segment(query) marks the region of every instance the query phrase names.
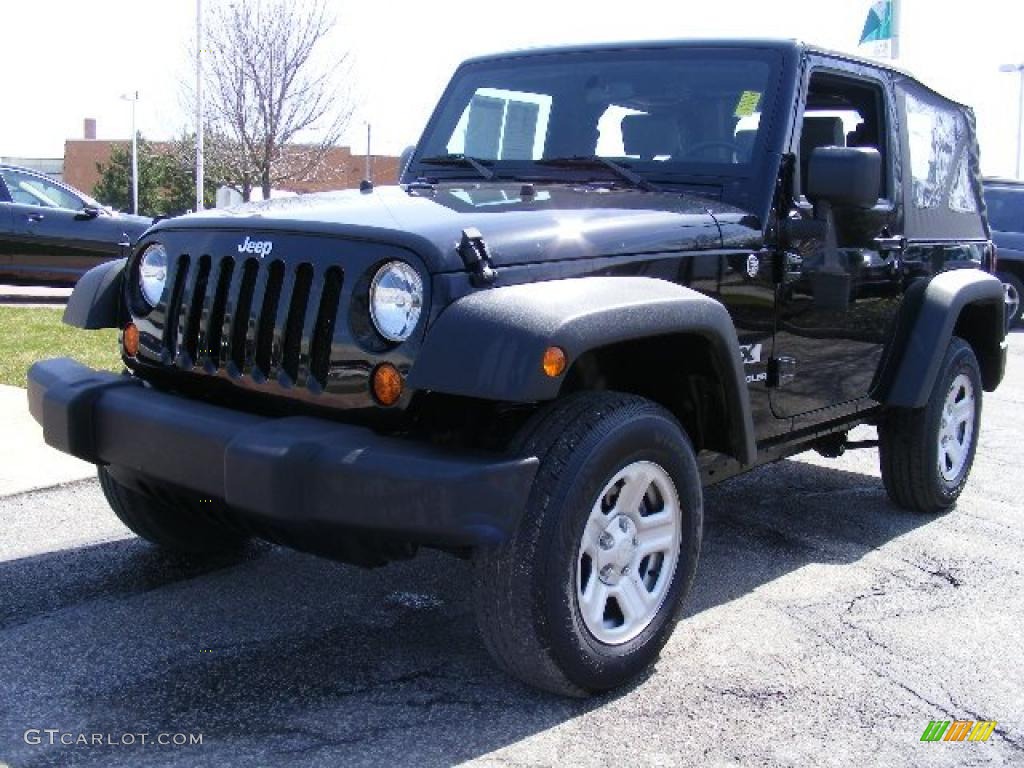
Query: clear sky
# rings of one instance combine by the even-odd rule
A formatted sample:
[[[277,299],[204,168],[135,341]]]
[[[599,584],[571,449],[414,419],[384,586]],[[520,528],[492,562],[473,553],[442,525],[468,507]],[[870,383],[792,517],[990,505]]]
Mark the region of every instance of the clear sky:
[[[458,62],[475,54],[543,45],[592,41],[718,36],[796,37],[832,48],[854,51],[871,0],[520,0],[498,3],[461,0],[398,1],[330,0],[339,22],[324,54],[350,49],[354,58],[353,85],[359,101],[348,140],[363,152],[367,120],[373,124],[374,152],[396,154],[416,140],[430,110]],[[83,117],[98,118],[100,139],[130,136],[130,105],[118,99],[122,93],[139,90],[138,126],[149,139],[178,134],[190,120],[181,99],[181,82],[191,77],[195,0],[0,0],[0,25],[5,63],[0,100],[0,156],[61,157],[64,139],[81,137]],[[988,174],[1013,175],[1019,78],[998,72],[999,64],[1024,61],[1024,0],[903,0],[902,64],[935,89],[974,106],[978,115],[983,169]]]

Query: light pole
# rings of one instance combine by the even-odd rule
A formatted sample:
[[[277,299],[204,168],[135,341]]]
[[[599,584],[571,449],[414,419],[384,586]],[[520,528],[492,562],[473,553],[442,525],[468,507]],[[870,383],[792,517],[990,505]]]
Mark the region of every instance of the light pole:
[[[368,120],[366,123],[367,131],[367,139],[365,165],[365,180],[372,182],[372,176],[371,133],[372,129],[371,124]]]
[[[203,40],[202,17],[202,0],[196,0],[196,159],[196,199],[195,210],[200,211],[204,209],[204,107],[202,85],[202,50]]]
[[[1016,178],[1024,178],[1024,170],[1022,170],[1022,133],[1024,133],[1024,63],[1008,64],[1000,66],[1000,72],[1017,72],[1019,79],[1018,114],[1016,140]]]
[[[132,213],[138,215],[138,155],[136,121],[136,107],[139,97],[139,91],[122,95],[120,99],[131,102],[132,126],[131,130],[132,134],[132,152],[131,156],[132,168]]]

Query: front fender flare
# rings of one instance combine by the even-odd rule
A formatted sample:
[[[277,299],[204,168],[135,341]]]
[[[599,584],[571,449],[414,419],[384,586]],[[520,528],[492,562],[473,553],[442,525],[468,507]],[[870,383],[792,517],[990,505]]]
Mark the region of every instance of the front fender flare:
[[[75,327],[90,330],[119,327],[123,276],[127,260],[123,258],[101,264],[89,270],[78,281],[70,297],[63,316],[63,323]]]
[[[642,277],[586,277],[501,287],[474,293],[451,304],[431,326],[407,380],[412,388],[498,401],[531,402],[550,400],[558,396],[563,378],[551,378],[542,371],[542,356],[549,345],[563,348],[570,365],[587,351],[630,340],[674,334],[693,334],[709,342],[717,373],[721,378],[730,420],[730,441],[735,457],[744,464],[753,462],[756,452],[750,405],[735,328],[725,307],[710,297],[668,281]]]

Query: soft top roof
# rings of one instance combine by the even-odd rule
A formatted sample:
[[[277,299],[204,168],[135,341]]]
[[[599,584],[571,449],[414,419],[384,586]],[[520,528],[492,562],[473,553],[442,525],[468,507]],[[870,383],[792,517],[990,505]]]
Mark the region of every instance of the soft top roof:
[[[769,38],[682,38],[676,39],[619,41],[611,41],[557,46],[533,47],[483,55],[469,59],[465,63],[475,63],[484,61],[554,54],[595,52],[600,51],[658,49],[678,47],[746,47],[764,49],[795,50],[807,47],[797,39]]]
[[[919,83],[947,101],[969,108],[969,106],[950,98],[927,86],[910,72],[894,64],[806,43],[798,39],[776,38],[682,38],[676,39],[621,41],[528,48],[483,55],[468,59],[464,64],[471,64],[535,56],[623,50],[661,49],[679,47],[702,47],[771,49],[792,52],[798,55],[811,53],[891,72]]]

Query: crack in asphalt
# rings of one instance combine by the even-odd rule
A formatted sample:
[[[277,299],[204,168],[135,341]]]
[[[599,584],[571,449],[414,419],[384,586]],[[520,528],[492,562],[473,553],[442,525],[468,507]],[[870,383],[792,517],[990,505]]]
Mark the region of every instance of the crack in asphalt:
[[[863,667],[880,679],[901,689],[951,720],[966,720],[957,711],[966,714],[973,721],[986,721],[989,719],[958,703],[949,691],[944,691],[950,702],[949,706],[943,705],[927,697],[894,675],[860,658]],[[869,629],[853,622],[840,615],[839,620],[844,627],[861,633],[870,643],[894,657],[898,658],[906,663],[912,661],[903,655],[895,652],[890,646],[874,637]],[[775,605],[787,616],[798,623],[835,651],[845,655],[851,651],[841,647],[816,627],[806,621],[799,615],[780,605]],[[997,734],[1014,749],[1024,752],[1024,741],[1013,737],[1004,726],[997,725],[992,732]],[[860,600],[885,594],[873,591],[856,596],[847,603],[846,612],[850,612],[853,606]],[[942,575],[922,569],[926,573],[935,576]]]
[[[924,565],[908,559],[902,558],[898,558],[903,562],[927,575],[945,582],[954,588],[958,588],[964,585],[963,580],[954,575],[949,568],[941,565]]]
[[[719,687],[704,685],[705,689],[712,693],[719,695],[730,696],[760,703],[771,701],[785,701],[790,697],[788,692],[780,690],[753,690],[737,687]]]

